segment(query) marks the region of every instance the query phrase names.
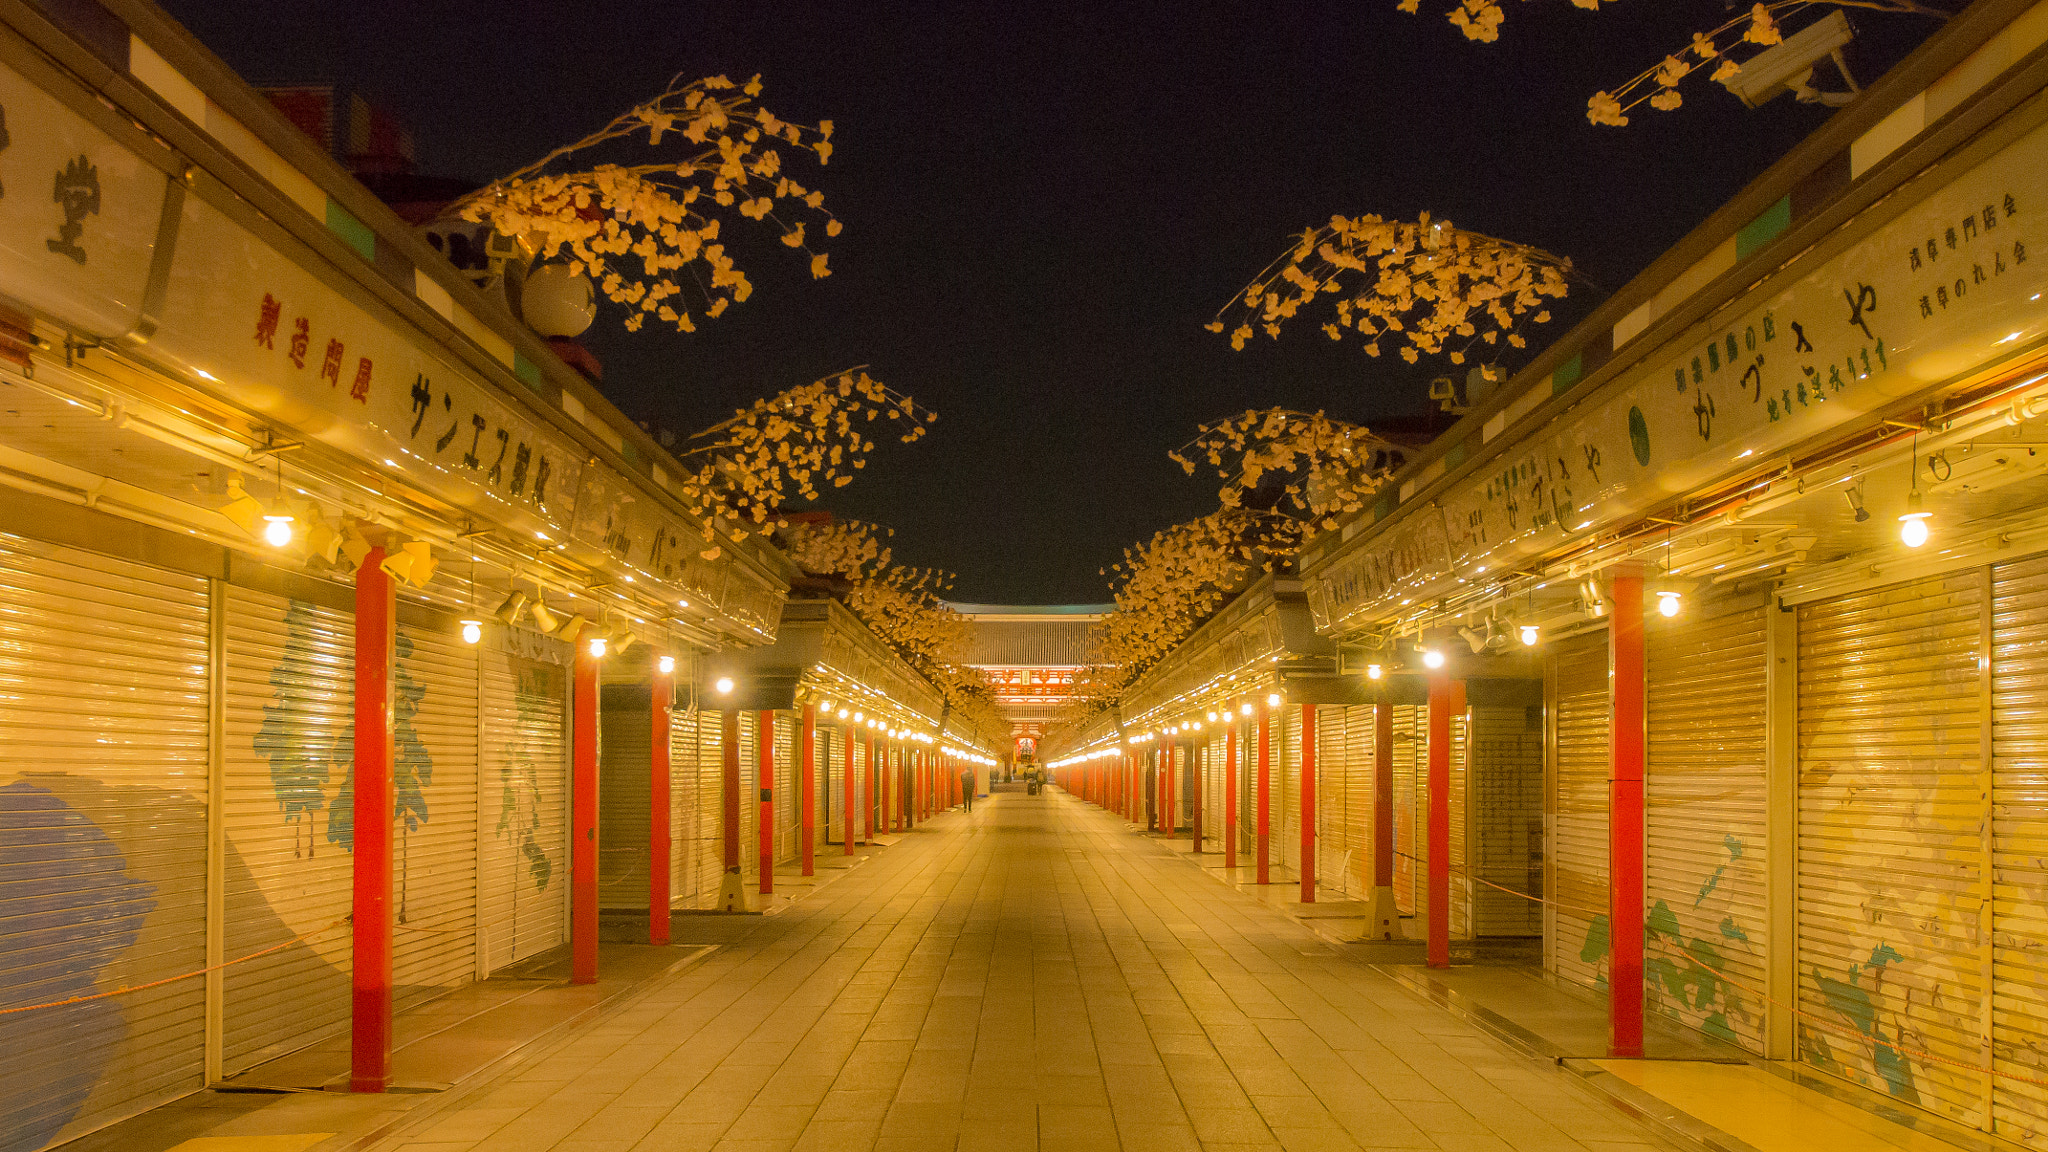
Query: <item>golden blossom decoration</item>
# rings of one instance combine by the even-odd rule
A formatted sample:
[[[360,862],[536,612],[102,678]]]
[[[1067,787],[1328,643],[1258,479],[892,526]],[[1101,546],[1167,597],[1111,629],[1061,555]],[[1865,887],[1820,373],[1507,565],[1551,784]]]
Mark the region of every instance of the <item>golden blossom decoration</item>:
[[[826,237],[839,235],[842,223],[823,208],[823,195],[784,174],[785,151],[814,156],[822,167],[833,153],[831,120],[807,127],[783,120],[753,101],[763,88],[758,74],[741,86],[721,75],[685,82],[678,75],[661,94],[621,114],[602,129],[456,201],[449,212],[522,240],[543,259],[566,258],[570,270],[587,274],[607,298],[630,309],[624,327],[637,331],[650,315],[684,332],[695,331],[695,316],[716,317],[749,297],[754,286],[721,243],[722,228],[736,217],[775,228],[782,243],[807,255],[814,279],[830,275],[826,252],[812,250],[808,228],[814,224]],[[568,171],[550,170],[593,148],[643,134],[649,150],[660,150],[665,140],[681,143],[682,155],[637,165],[602,164]]]
[[[851,369],[783,392],[737,411],[731,418],[695,434],[676,454],[687,470],[677,487],[687,507],[702,522],[706,541],[722,531],[736,540],[784,523],[781,515],[796,499],[817,500],[823,487],[846,486],[875,447],[873,426],[879,421],[903,444],[922,438],[938,415],[874,380],[863,369]],[[718,555],[715,547],[704,554],[708,560]]]
[[[1328,224],[1306,231],[1206,327],[1213,332],[1229,331],[1233,349],[1240,351],[1259,329],[1276,340],[1284,324],[1323,294],[1336,295],[1330,319],[1321,328],[1333,341],[1356,335],[1370,355],[1379,356],[1383,339],[1400,341],[1399,354],[1411,364],[1422,355],[1449,351],[1450,362],[1461,365],[1474,344],[1527,346],[1513,326],[1524,316],[1539,324],[1551,319],[1544,302],[1566,296],[1571,262],[1540,249],[1461,229],[1426,213],[1413,223],[1388,220],[1376,215],[1333,216]]]

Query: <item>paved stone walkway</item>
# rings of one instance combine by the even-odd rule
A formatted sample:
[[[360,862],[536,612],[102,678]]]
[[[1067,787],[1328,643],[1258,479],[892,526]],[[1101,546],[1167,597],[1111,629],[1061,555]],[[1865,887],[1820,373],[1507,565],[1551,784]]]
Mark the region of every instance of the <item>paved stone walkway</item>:
[[[395,1145],[413,1152],[696,1152],[700,1150],[1058,1150],[1411,1149],[1617,1152],[1664,1147],[1619,1113],[1572,1084],[1570,1075],[1515,1053],[1401,989],[1278,914],[1224,887],[1112,817],[1062,795],[1006,795],[931,822],[880,857],[664,983],[585,1032],[474,1093]]]

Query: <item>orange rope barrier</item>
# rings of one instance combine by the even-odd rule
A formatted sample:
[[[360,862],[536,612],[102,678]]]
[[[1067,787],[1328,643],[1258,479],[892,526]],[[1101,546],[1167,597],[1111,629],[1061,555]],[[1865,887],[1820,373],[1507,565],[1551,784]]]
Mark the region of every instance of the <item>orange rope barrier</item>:
[[[141,984],[126,986],[108,991],[40,1004],[0,1008],[0,1015],[4,1015],[85,1002],[136,992],[197,977],[273,953],[348,924],[352,918],[345,916],[323,928],[309,931],[284,942],[217,965]]]

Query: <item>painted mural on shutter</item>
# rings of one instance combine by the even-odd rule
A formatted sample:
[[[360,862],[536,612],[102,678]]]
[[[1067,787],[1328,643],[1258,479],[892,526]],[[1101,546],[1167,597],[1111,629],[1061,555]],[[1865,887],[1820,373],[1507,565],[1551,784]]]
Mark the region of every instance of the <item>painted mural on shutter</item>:
[[[1801,606],[1798,610],[1798,1008],[1834,1027],[1798,1022],[1799,1059],[1817,1068],[1974,1126],[1985,1116],[1986,1077],[1967,1066],[1980,1064],[1985,1002],[1983,842],[1985,779],[1981,670],[1985,573],[1969,570]],[[1928,1051],[1964,1068],[1918,1058],[1905,1048]]]
[[[1752,596],[1746,603],[1696,604],[1675,620],[1650,615],[1646,630],[1647,731],[1646,798],[1647,839],[1645,978],[1647,1009],[1760,1053],[1767,1008],[1754,992],[1765,987],[1766,900],[1765,669],[1765,605]]]
[[[243,867],[228,876],[224,892],[224,951],[230,957],[249,955],[305,932],[318,933],[300,944],[231,968],[224,973],[223,1068],[229,1076],[344,1026],[348,1017],[351,941],[345,927],[334,928],[351,913],[353,821],[350,782],[353,762],[353,615],[266,592],[228,586],[225,590],[224,822],[229,849]]]
[[[1546,965],[1561,978],[1590,987],[1605,988],[1609,941],[1609,807],[1611,705],[1607,632],[1603,630],[1559,641],[1550,656],[1548,691],[1553,713],[1551,823],[1552,928],[1546,940]]]
[[[1991,1080],[1994,1133],[2021,1142],[2048,1137],[2048,1090],[2019,1078],[2048,1080],[2048,956],[2043,956],[2043,942],[2048,940],[2048,556],[2038,556],[1995,569],[1992,666],[1993,742],[1992,782],[1993,886],[1992,976],[1993,1068],[2004,1074]]]
[[[0,879],[0,1008],[47,1004],[205,968],[208,603],[205,580],[0,534]],[[28,1151],[100,1127],[202,1086],[204,981],[186,980],[137,993],[9,1015],[0,1032],[0,1146]],[[275,915],[257,914],[269,945],[291,938]]]
[[[419,994],[467,982],[475,975],[478,907],[478,694],[481,652],[453,631],[400,623],[396,632],[394,671],[394,775],[399,811],[393,841],[395,891],[393,981],[400,994]]]
[[[568,749],[565,724],[569,674],[566,664],[536,661],[502,651],[484,652],[482,791],[484,933],[493,970],[561,944],[566,938]],[[559,645],[562,660],[567,661],[567,645]]]

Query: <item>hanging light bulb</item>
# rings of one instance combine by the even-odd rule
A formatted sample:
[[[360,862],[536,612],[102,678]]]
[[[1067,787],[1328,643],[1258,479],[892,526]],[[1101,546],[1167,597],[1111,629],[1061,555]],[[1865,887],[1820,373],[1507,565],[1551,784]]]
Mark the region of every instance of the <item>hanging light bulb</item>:
[[[1368,678],[1375,681],[1382,679],[1384,672],[1382,665],[1375,663],[1367,666],[1366,673]]]
[[[1917,489],[1909,493],[1906,512],[1898,518],[1901,522],[1900,535],[1901,540],[1907,547],[1918,548],[1925,544],[1929,536],[1928,520],[1932,514],[1924,510],[1921,495]]]
[[[1241,715],[1248,717],[1252,715],[1254,711],[1254,707],[1251,703],[1247,702],[1241,706]]]
[[[857,724],[866,721],[863,713],[855,710],[852,717]]]
[[[734,683],[731,678],[722,676],[717,679],[714,685],[715,690],[722,695],[727,695],[731,694],[734,688]]]
[[[1526,624],[1519,627],[1519,636],[1521,643],[1525,646],[1534,647],[1539,641],[1540,636],[1538,626]]]
[[[1269,707],[1279,707],[1282,702],[1281,696],[1277,693],[1270,693],[1267,698],[1266,702]]]
[[[1661,590],[1656,593],[1658,600],[1658,613],[1667,618],[1675,617],[1681,612],[1681,593],[1671,590]]]
[[[294,517],[280,500],[272,510],[264,515],[265,526],[263,530],[263,538],[268,545],[279,548],[287,546],[292,541]]]
[[[464,643],[472,645],[476,644],[480,641],[482,633],[481,621],[473,619],[463,619],[461,623],[461,636]]]
[[[586,647],[593,658],[602,658],[607,654],[608,646],[607,637],[602,634],[591,636]]]
[[[671,655],[663,655],[658,660],[658,667],[660,674],[667,676],[673,673],[675,666],[675,658]]]
[[[837,718],[841,720],[845,720],[849,718],[849,713],[847,709],[842,708],[837,711]]]
[[[1431,648],[1423,651],[1422,656],[1423,663],[1430,669],[1441,669],[1447,660],[1440,649]]]

